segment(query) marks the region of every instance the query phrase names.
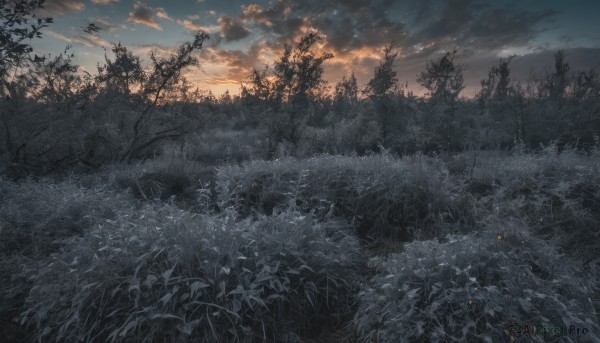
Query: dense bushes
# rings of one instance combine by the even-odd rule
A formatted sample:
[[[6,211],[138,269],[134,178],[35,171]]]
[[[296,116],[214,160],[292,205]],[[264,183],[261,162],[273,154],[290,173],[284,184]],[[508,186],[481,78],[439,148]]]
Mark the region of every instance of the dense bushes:
[[[227,341],[279,340],[285,337],[292,338],[319,328],[323,319],[330,319],[334,313],[341,319],[350,314],[354,285],[358,273],[357,242],[333,224],[319,225],[309,216],[300,216],[290,212],[256,222],[244,221],[237,223],[231,218],[196,217],[166,206],[161,208],[147,207],[135,215],[95,227],[61,254],[53,257],[51,264],[32,276],[35,281],[27,300],[22,320],[36,326],[37,337],[47,340],[119,340],[150,341],[160,340]]]
[[[322,339],[335,330],[348,339],[354,330],[363,340],[500,340],[511,319],[551,325],[568,324],[597,330],[598,286],[598,209],[598,157],[549,147],[539,154],[479,153],[437,159],[420,155],[398,158],[386,153],[361,157],[323,156],[302,160],[289,157],[273,161],[255,161],[213,169],[173,152],[142,163],[105,167],[90,175],[75,175],[57,182],[44,179],[0,182],[0,274],[6,281],[0,287],[0,328],[2,335],[19,340],[115,340],[244,341]],[[364,260],[368,256],[372,258],[368,270]],[[362,302],[357,313],[357,294]],[[415,239],[438,239],[407,243]],[[454,310],[452,322],[446,318]],[[499,242],[497,232],[505,234]]]
[[[321,215],[334,215],[353,222],[361,234],[374,237],[404,239],[431,237],[446,231],[472,228],[474,218],[470,215],[470,201],[461,190],[461,183],[450,177],[445,166],[434,159],[418,156],[400,159],[390,156],[374,155],[360,158],[336,156],[325,156],[303,160],[289,158],[271,162],[257,161],[246,163],[241,166],[220,167],[217,176],[217,183],[221,198],[221,206],[233,206],[242,214],[250,214],[254,211],[269,214],[291,206],[305,212],[314,211]]]
[[[464,236],[450,236],[448,244],[431,241],[415,242],[405,245],[405,252],[390,256],[385,260],[373,259],[372,263],[381,270],[359,294],[361,304],[354,320],[361,340],[368,342],[435,341],[485,341],[489,342],[511,341],[517,338],[516,332],[512,337],[508,327],[513,323],[539,325],[547,327],[573,326],[587,329],[587,335],[571,336],[572,340],[590,342],[600,339],[598,332],[599,327],[592,301],[592,288],[597,281],[590,275],[585,274],[567,257],[559,254],[546,243],[517,228],[500,227],[501,232],[490,230]],[[534,341],[559,341],[565,337],[546,335],[533,335],[525,337]]]
[[[230,210],[220,216],[195,215],[167,204],[148,202],[134,211],[132,198],[99,189],[88,190],[71,183],[28,183],[21,185],[3,182],[3,196],[15,205],[2,204],[3,245],[20,250],[4,250],[2,274],[8,277],[2,288],[2,298],[17,294],[25,304],[13,303],[10,309],[3,306],[1,316],[14,316],[21,306],[21,323],[26,325],[38,339],[53,341],[126,340],[144,341],[169,340],[211,341],[298,340],[300,336],[316,334],[324,327],[338,325],[352,317],[353,300],[361,269],[358,242],[334,221],[319,223],[313,216],[290,211],[257,220],[238,220]],[[28,261],[25,256],[29,250],[21,240],[11,240],[6,223],[17,225],[19,231],[40,239],[55,232],[62,239],[59,247]],[[54,224],[51,218],[69,218],[69,226]],[[37,248],[46,248],[54,242],[48,239],[35,243]],[[72,227],[78,231],[69,236],[61,232]],[[9,260],[19,265],[19,270],[10,267]],[[41,211],[32,217],[32,206]]]
[[[64,244],[63,240],[82,235],[98,221],[106,219],[114,219],[117,210],[126,211],[134,209],[130,197],[110,191],[105,186],[95,185],[90,188],[82,187],[71,179],[58,183],[47,180],[33,180],[29,179],[19,184],[0,180],[0,234],[2,238],[0,242],[0,254],[7,256],[15,254],[37,257],[43,257],[55,252]]]

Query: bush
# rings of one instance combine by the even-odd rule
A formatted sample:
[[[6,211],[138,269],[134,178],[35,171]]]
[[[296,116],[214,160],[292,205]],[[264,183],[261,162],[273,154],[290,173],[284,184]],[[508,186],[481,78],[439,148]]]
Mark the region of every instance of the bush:
[[[273,161],[255,161],[236,166],[221,167],[217,174],[217,187],[221,197],[220,207],[234,206],[243,216],[255,213],[273,213],[289,206],[295,207],[304,212],[314,211],[320,216],[332,215],[353,222],[360,234],[376,238],[390,238],[400,240],[431,237],[453,230],[468,230],[474,222],[470,200],[461,190],[462,184],[451,178],[443,165],[436,160],[419,156],[400,159],[387,155],[374,155],[361,158],[325,155],[309,159],[300,160],[289,158]]]
[[[198,216],[167,205],[148,204],[136,213],[95,226],[61,253],[42,263],[39,271],[28,270],[22,271],[35,281],[27,299],[21,322],[34,327],[37,339],[48,341],[197,341],[201,342],[270,340],[279,341],[299,341],[299,336],[318,331],[325,323],[351,316],[353,293],[359,276],[357,240],[345,234],[335,223],[318,224],[313,217],[288,212],[272,217],[261,217],[259,221],[236,221],[230,213],[222,217]]]
[[[3,281],[0,285],[0,336],[7,341],[24,341],[29,333],[14,323],[20,312],[34,281],[30,276],[35,274],[40,266],[46,266],[52,254],[59,253],[94,226],[109,220],[115,220],[119,215],[133,211],[132,198],[109,190],[108,187],[95,185],[83,188],[73,177],[61,182],[28,179],[18,183],[0,180],[0,277]]]
[[[117,208],[123,211],[134,207],[129,197],[113,192],[102,186],[96,186],[89,189],[79,186],[73,178],[62,182],[55,182],[46,179],[37,181],[29,179],[19,183],[10,182],[0,180],[0,224],[0,255],[8,256],[14,254],[37,257],[44,257],[57,250],[64,245],[63,240],[82,235],[86,230],[97,222],[115,216]]]
[[[477,234],[450,237],[449,242],[444,244],[432,241],[414,242],[405,246],[405,252],[390,257],[386,260],[373,260],[372,263],[381,269],[380,275],[373,278],[370,286],[365,286],[359,296],[362,302],[354,320],[361,341],[395,342],[402,341],[417,341],[421,342],[442,341],[468,342],[475,341],[512,341],[508,328],[513,323],[541,325],[546,327],[575,326],[589,329],[587,336],[568,337],[578,341],[600,341],[598,322],[590,298],[592,289],[599,275],[584,275],[568,257],[559,254],[545,242],[515,228],[512,232],[498,233],[487,230]],[[542,336],[524,337],[538,342],[560,340],[562,337]]]

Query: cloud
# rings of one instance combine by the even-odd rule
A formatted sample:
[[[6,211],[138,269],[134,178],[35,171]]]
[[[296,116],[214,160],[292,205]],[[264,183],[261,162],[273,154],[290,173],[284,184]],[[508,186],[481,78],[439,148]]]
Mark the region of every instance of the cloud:
[[[155,13],[158,18],[165,19],[171,21],[173,21],[173,17],[172,19],[163,8],[156,8],[155,11]]]
[[[167,13],[163,8],[153,8],[149,6],[144,4],[139,0],[134,3],[133,11],[129,13],[128,20],[135,23],[142,24],[157,30],[162,30],[162,27],[157,22],[155,18],[165,19],[173,21],[173,20]]]
[[[85,7],[84,3],[79,0],[47,0],[44,5],[43,13],[44,12],[51,15],[60,15],[65,13],[74,11],[77,12],[82,11]]]
[[[178,19],[177,18],[176,23],[191,31],[203,31],[209,33],[213,32],[217,32],[220,30],[220,26],[217,25],[205,26],[200,25],[196,24],[191,20],[185,19]]]
[[[112,32],[116,31],[120,29],[127,29],[127,26],[124,24],[116,24],[111,22],[109,18],[105,17],[100,17],[102,18],[91,18],[91,22],[93,23],[100,28],[101,31],[105,31]]]
[[[244,26],[240,19],[238,18],[223,16],[218,19],[218,23],[220,24],[221,34],[224,40],[228,42],[237,41],[247,37],[251,32],[246,28]]]
[[[91,0],[92,4],[99,5],[110,5],[119,3],[119,0]]]
[[[420,54],[428,55],[457,47],[464,50],[480,51],[497,50],[509,46],[525,46],[535,39],[544,30],[538,26],[543,23],[551,20],[558,12],[551,10],[525,10],[508,6],[500,7],[494,7],[490,5],[486,5],[474,0],[448,0],[442,10],[436,15],[430,15],[434,19],[426,23],[424,28],[409,37],[409,44],[418,45]],[[423,45],[428,45],[428,49],[422,49]]]
[[[112,45],[110,43],[101,37],[97,35],[84,35],[68,36],[58,33],[54,31],[47,31],[48,35],[54,38],[70,43],[78,43],[87,47],[107,47]]]

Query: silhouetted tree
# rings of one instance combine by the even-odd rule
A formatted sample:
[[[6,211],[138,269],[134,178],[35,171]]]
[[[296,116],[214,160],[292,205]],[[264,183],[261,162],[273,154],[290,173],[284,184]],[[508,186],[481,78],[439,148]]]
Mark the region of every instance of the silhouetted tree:
[[[77,73],[79,67],[73,63],[74,54],[69,52],[71,47],[68,45],[64,52],[53,58],[49,56],[45,56],[37,59],[32,63],[33,78],[36,82],[36,86],[33,90],[38,100],[42,100],[48,103],[58,103],[63,102],[68,99],[72,99],[80,86],[80,77]]]
[[[33,49],[29,43],[32,39],[41,37],[41,29],[46,27],[53,21],[51,17],[41,18],[36,18],[35,14],[35,10],[43,7],[45,0],[15,1],[9,1],[5,0],[0,2],[0,81],[2,84],[2,94],[6,95],[5,83],[7,75],[13,68],[25,66],[28,61],[29,56]]]
[[[268,78],[268,65],[264,69],[260,70],[253,68],[250,74],[247,82],[242,85],[242,93],[245,99],[249,97],[265,102],[271,100],[272,96],[273,86],[271,82]],[[251,85],[251,88],[247,87],[246,84]]]
[[[438,60],[426,62],[426,70],[422,72],[418,75],[417,82],[429,91],[428,95],[435,101],[441,101],[446,103],[450,103],[458,99],[458,95],[464,88],[464,65],[454,63],[457,54],[457,50],[446,53],[443,57]]]
[[[464,77],[463,73],[465,66],[461,64],[456,64],[455,59],[457,54],[457,50],[445,54],[444,56],[437,60],[427,61],[425,70],[418,75],[417,82],[428,90],[430,108],[430,112],[428,118],[425,122],[425,129],[433,132],[439,137],[434,139],[433,144],[454,150],[462,148],[463,142],[463,137],[467,128],[464,117],[456,118],[456,110],[459,93],[464,89]]]
[[[210,36],[203,32],[196,32],[193,42],[187,42],[181,45],[176,52],[166,59],[156,57],[155,53],[151,53],[152,68],[144,85],[142,93],[148,100],[146,107],[135,121],[133,127],[133,137],[129,146],[121,157],[121,161],[130,161],[140,151],[163,139],[175,138],[180,136],[179,128],[172,128],[152,133],[142,130],[146,123],[146,119],[151,110],[161,101],[164,92],[175,85],[179,83],[182,71],[188,66],[199,66],[199,61],[193,54],[194,51],[202,48],[204,41]]]
[[[28,130],[24,130],[22,116],[22,106],[35,82],[27,73],[11,73],[19,68],[26,68],[31,60],[39,60],[39,57],[31,58],[32,49],[30,42],[33,38],[41,38],[41,30],[53,22],[51,17],[36,18],[35,10],[43,7],[45,0],[16,1],[0,1],[0,99],[7,100],[0,109],[5,147],[7,153],[9,170],[26,160],[26,151],[29,134],[39,134]]]
[[[573,95],[576,100],[585,100],[595,96],[594,91],[597,91],[600,87],[600,81],[597,72],[593,69],[586,71],[580,71],[575,75],[573,83]]]
[[[263,71],[253,69],[247,82],[253,87],[245,87],[245,95],[250,95],[261,100],[268,100],[270,108],[265,111],[266,117],[263,122],[273,149],[277,144],[286,141],[291,144],[294,150],[300,138],[300,127],[304,124],[309,109],[323,93],[327,83],[323,78],[323,65],[326,60],[333,58],[333,53],[324,53],[318,56],[315,51],[315,45],[324,38],[318,32],[312,31],[305,35],[292,46],[286,46],[283,54],[275,63],[273,67],[273,81],[269,80],[266,67]]]
[[[392,43],[384,48],[383,52],[384,54],[380,61],[380,64],[375,68],[373,77],[367,84],[363,92],[367,96],[373,99],[378,100],[387,97],[389,97],[397,90],[398,86],[397,72],[393,69],[395,60],[398,55],[398,53]]]
[[[129,95],[134,87],[140,88],[145,79],[145,74],[140,62],[140,58],[129,51],[120,42],[113,45],[112,51],[114,55],[114,60],[109,59],[105,53],[105,66],[98,66],[98,74],[97,78],[98,82],[103,83],[108,90],[112,90],[125,95]]]
[[[335,91],[335,101],[346,101],[350,103],[355,103],[358,99],[358,87],[356,78],[353,72],[348,79],[344,76],[342,80],[336,84]]]
[[[477,93],[476,98],[479,104],[481,114],[488,113],[490,118],[484,117],[480,119],[482,128],[487,131],[493,131],[493,136],[497,137],[494,146],[510,144],[514,141],[514,137],[513,133],[518,131],[513,129],[517,123],[513,115],[518,112],[511,101],[515,99],[510,76],[510,64],[514,56],[511,56],[506,59],[500,60],[499,64],[491,67],[488,73],[488,77],[481,81],[481,90]]]
[[[390,134],[392,123],[392,116],[400,114],[395,112],[391,97],[399,91],[399,85],[396,71],[394,69],[394,62],[398,55],[393,42],[384,48],[382,57],[378,66],[375,68],[373,78],[367,84],[363,92],[373,103],[377,117],[377,121],[382,125],[382,133],[384,141],[388,140]]]
[[[565,62],[565,54],[563,50],[559,50],[554,53],[555,65],[554,73],[552,74],[548,83],[549,93],[550,98],[554,100],[558,100],[562,99],[565,95],[567,87],[569,82],[568,77],[568,73],[570,69],[569,63]]]
[[[315,45],[324,38],[317,32],[311,31],[304,36],[292,47],[286,45],[284,53],[280,59],[275,63],[273,67],[275,79],[274,84],[275,96],[278,101],[287,101],[293,105],[303,106],[320,94],[320,90],[327,82],[322,78],[323,72],[323,63],[327,60],[333,58],[333,54],[329,53],[323,53],[318,57],[314,51]]]

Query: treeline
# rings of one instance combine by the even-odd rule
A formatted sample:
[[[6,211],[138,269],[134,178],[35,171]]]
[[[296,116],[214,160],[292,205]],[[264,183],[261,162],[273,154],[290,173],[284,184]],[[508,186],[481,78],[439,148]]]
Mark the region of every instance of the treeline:
[[[535,148],[551,142],[586,150],[598,144],[600,79],[596,71],[572,71],[563,51],[556,52],[554,70],[534,75],[526,82],[511,80],[510,67],[512,57],[501,61],[491,68],[474,100],[458,97],[464,86],[464,65],[457,62],[457,51],[449,52],[437,59],[428,61],[416,81],[428,90],[426,97],[418,97],[400,85],[395,69],[398,53],[393,44],[386,47],[370,81],[361,87],[352,74],[331,87],[323,78],[323,65],[334,56],[329,53],[318,54],[314,46],[322,39],[318,32],[308,33],[292,46],[288,46],[270,68],[252,70],[238,97],[227,93],[219,97],[193,87],[182,74],[186,69],[201,64],[195,54],[209,37],[206,33],[198,32],[192,41],[182,44],[171,56],[161,57],[151,54],[149,65],[145,67],[140,59],[120,43],[114,45],[94,75],[80,72],[69,46],[58,56],[34,56],[29,40],[41,36],[42,30],[52,22],[52,18],[37,18],[32,15],[45,1],[3,2],[0,11],[0,108],[2,124],[0,154],[7,163],[7,172],[16,177],[36,173],[70,170],[74,167],[96,168],[106,163],[130,161],[152,155],[166,144],[193,145],[198,135],[212,130],[255,131],[260,139],[239,144],[252,145],[253,157],[270,158],[283,155],[305,156],[320,153],[362,154],[387,149],[399,154],[452,152],[482,149]],[[92,24],[88,29],[97,30]]]

